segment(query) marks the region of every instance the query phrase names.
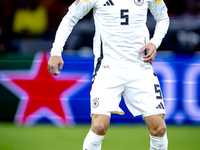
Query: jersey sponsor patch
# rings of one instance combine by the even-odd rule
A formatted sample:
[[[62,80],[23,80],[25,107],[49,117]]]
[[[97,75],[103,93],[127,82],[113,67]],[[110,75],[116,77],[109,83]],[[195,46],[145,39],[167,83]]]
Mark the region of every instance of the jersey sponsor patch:
[[[155,4],[158,4],[163,2],[163,0],[155,0]]]
[[[135,4],[138,6],[142,6],[144,4],[144,0],[134,0]]]

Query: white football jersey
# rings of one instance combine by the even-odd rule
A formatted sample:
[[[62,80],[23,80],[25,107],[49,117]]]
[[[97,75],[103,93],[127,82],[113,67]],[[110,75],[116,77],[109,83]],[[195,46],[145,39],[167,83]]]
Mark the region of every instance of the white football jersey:
[[[134,64],[139,64],[143,63],[143,56],[139,52],[145,43],[151,42],[156,45],[157,49],[159,47],[168,29],[169,25],[169,19],[166,6],[163,0],[76,0],[69,8],[68,13],[64,17],[57,31],[54,43],[51,52],[51,56],[61,56],[62,50],[65,43],[75,24],[81,19],[93,8],[93,13],[95,25],[95,29],[94,44],[93,49],[95,57],[95,64],[97,64],[99,59],[103,59],[108,65],[113,64],[117,65],[118,63],[127,62],[131,62]],[[157,22],[154,35],[150,41],[149,38],[149,32],[146,25],[148,8],[152,14]]]

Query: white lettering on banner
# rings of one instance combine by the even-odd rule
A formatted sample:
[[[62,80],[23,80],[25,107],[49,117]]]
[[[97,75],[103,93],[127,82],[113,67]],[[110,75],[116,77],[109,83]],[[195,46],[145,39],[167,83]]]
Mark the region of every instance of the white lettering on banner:
[[[172,116],[176,109],[176,105],[177,97],[176,93],[177,87],[177,78],[175,72],[173,68],[169,63],[165,62],[154,62],[153,65],[154,70],[157,75],[161,75],[162,79],[161,78],[160,82],[164,83],[161,88],[162,91],[165,104],[166,112],[166,119],[172,118]]]
[[[191,120],[199,122],[200,120],[200,106],[198,104],[198,97],[199,89],[198,85],[199,85],[198,81],[198,77],[200,77],[200,64],[190,64],[186,69],[186,71],[182,74],[184,75],[183,90],[183,104],[185,111],[185,112],[189,117]]]

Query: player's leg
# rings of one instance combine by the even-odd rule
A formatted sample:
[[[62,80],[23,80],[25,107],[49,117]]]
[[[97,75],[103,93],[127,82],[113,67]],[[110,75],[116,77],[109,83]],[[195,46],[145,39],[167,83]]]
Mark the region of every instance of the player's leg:
[[[123,114],[123,111],[120,109],[119,104],[121,100],[121,94],[124,88],[126,81],[121,78],[123,77],[118,77],[118,75],[123,71],[119,71],[117,67],[111,66],[113,67],[108,67],[106,66],[110,64],[105,63],[106,61],[100,66],[99,71],[97,66],[96,70],[95,68],[95,73],[94,75],[92,88],[90,94],[90,98],[92,122],[91,128],[84,141],[83,148],[83,150],[100,150],[102,141],[107,131],[110,121],[110,116],[111,112],[114,113],[112,112]]]
[[[130,75],[134,75],[135,79],[131,80],[127,84],[123,94],[125,101],[126,104],[130,112],[135,116],[139,115],[143,115],[144,118],[146,122],[150,132],[151,142],[151,149],[149,150],[167,150],[168,141],[167,140],[166,131],[166,127],[164,119],[164,114],[166,114],[165,109],[164,103],[160,87],[157,76],[154,74],[152,69],[147,69],[145,70],[141,70],[134,74],[135,73],[130,73]]]
[[[93,114],[92,116],[92,120],[91,131],[98,135],[105,135],[109,126],[110,122],[110,117],[109,115]]]
[[[167,150],[168,146],[168,141],[166,133],[166,125],[164,119],[164,115],[162,114],[158,114],[160,115],[153,115],[146,117],[144,117],[144,121],[145,120],[149,130],[150,134],[151,141],[150,144],[150,150]]]
[[[92,117],[92,123],[91,128],[86,137],[84,141],[83,148],[83,150],[101,150],[101,144],[104,137],[106,133],[110,123],[110,117],[109,115],[93,114]]]

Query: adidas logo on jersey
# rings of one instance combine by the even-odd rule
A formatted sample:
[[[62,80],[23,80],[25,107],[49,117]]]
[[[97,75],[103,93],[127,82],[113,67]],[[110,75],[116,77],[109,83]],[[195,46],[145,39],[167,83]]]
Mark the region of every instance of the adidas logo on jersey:
[[[165,109],[163,103],[162,102],[155,108],[158,109]]]
[[[112,0],[108,0],[103,6],[114,6],[114,2],[113,4]]]

